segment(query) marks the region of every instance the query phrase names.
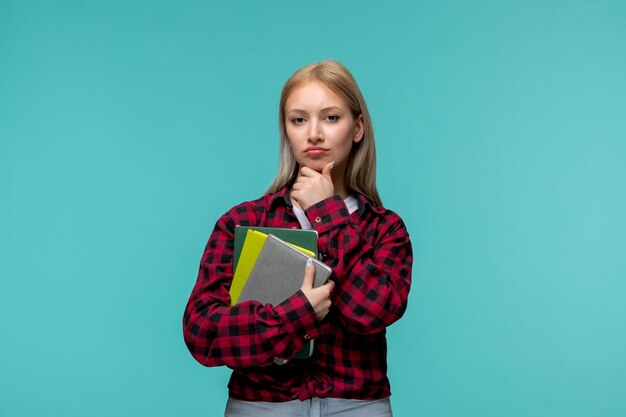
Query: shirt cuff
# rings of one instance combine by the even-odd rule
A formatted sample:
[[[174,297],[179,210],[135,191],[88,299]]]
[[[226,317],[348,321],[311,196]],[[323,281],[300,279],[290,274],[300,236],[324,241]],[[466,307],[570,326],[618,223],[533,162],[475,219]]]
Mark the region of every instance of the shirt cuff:
[[[279,316],[287,318],[283,324],[288,333],[293,335],[303,341],[303,346],[307,339],[316,338],[320,333],[320,323],[312,306],[302,291],[298,290],[295,294],[275,307],[275,311]]]
[[[336,195],[319,202],[309,207],[305,212],[314,229],[320,234],[344,224],[350,220],[350,214],[344,201],[340,196]]]

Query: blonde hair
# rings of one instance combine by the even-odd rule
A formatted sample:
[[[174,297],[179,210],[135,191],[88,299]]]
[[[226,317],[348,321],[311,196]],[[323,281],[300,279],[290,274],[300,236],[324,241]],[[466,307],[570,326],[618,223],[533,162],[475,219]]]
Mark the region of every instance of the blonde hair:
[[[269,193],[276,192],[294,182],[298,174],[299,168],[291,149],[286,131],[285,118],[285,107],[287,99],[293,90],[303,84],[313,81],[317,81],[322,83],[343,99],[351,110],[354,118],[362,117],[364,128],[364,133],[361,141],[353,143],[347,163],[345,178],[345,184],[348,191],[361,193],[376,205],[381,207],[382,203],[376,187],[376,157],[373,127],[365,101],[359,88],[351,73],[339,62],[331,60],[326,60],[319,63],[308,65],[297,70],[286,82],[281,93],[279,105],[279,123],[280,137],[279,164],[278,173],[267,191]]]

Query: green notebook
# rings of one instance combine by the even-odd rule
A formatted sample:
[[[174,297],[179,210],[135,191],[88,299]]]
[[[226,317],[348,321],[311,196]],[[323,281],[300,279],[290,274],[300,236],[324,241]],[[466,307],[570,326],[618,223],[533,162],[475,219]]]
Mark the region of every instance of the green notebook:
[[[286,228],[247,226],[236,225],[235,230],[234,251],[233,268],[234,272],[236,269],[246,235],[247,230],[250,229],[256,230],[268,234],[272,234],[280,239],[309,250],[313,252],[318,256],[317,245],[318,233],[314,230],[309,230]]]

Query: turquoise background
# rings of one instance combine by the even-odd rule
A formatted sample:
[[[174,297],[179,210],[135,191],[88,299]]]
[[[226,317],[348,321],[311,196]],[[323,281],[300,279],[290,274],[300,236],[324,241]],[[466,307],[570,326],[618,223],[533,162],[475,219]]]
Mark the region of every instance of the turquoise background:
[[[205,243],[218,216],[237,203],[262,195],[277,167],[277,105],[281,86],[296,68],[328,57],[346,63],[360,83],[374,119],[379,157],[379,186],[385,205],[404,216],[415,250],[414,280],[407,315],[389,329],[389,368],[395,416],[626,416],[626,76],[626,2],[616,1],[265,2],[137,1],[3,1],[0,11],[0,416],[220,416],[226,399],[227,368],[203,368],[186,352],[180,323]]]

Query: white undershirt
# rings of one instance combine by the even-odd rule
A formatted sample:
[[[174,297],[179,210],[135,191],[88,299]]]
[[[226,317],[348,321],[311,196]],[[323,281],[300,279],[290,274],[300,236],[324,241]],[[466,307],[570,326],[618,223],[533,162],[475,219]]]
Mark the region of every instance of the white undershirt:
[[[313,229],[313,227],[303,210],[295,205],[294,204],[293,209],[296,216],[300,224],[302,229],[309,230]],[[358,201],[354,195],[349,195],[344,201],[350,214],[354,213],[358,208]]]

